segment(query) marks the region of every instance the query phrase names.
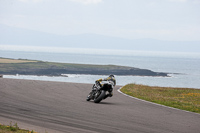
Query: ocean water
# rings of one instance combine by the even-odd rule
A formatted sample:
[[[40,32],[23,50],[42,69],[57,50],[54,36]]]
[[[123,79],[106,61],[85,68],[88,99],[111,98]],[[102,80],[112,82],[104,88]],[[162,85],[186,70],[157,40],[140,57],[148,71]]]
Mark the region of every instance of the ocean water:
[[[143,54],[121,55],[90,54],[84,53],[86,54],[80,53],[81,54],[75,53],[76,54],[71,53],[67,53],[39,52],[30,52],[10,51],[0,50],[0,57],[19,59],[19,58],[24,59],[29,59],[46,61],[55,62],[72,63],[87,64],[97,64],[104,65],[110,64],[115,65],[130,66],[139,68],[143,69],[147,69],[158,72],[166,72],[171,73],[169,77],[159,77],[137,76],[120,76],[116,75],[117,85],[125,85],[131,83],[143,84],[148,85],[154,86],[173,87],[177,87],[196,88],[200,89],[200,56],[185,56],[177,55],[179,56],[173,55],[175,56],[169,55],[170,56],[159,54],[155,54],[152,56]],[[68,77],[61,77],[63,76],[57,77],[40,76],[20,75],[4,75],[4,78],[31,79],[36,80],[56,81],[63,82],[88,83],[94,83],[96,79],[103,78],[108,75],[79,75],[67,74]]]

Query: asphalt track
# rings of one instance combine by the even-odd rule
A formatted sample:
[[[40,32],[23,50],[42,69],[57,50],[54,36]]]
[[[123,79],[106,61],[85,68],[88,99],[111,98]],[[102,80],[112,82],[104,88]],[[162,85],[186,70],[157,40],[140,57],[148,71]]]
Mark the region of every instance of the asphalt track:
[[[134,99],[125,96],[117,91],[120,86],[116,86],[113,98],[109,98],[98,104],[91,102],[87,102],[85,99],[92,86],[91,84],[82,84],[58,82],[37,81],[29,80],[6,79],[0,78],[0,123],[4,124],[8,124],[12,121],[13,125],[16,121],[19,127],[31,130],[35,130],[41,133],[57,133],[61,132],[66,133],[135,133],[200,133],[200,115],[198,114],[182,111],[161,106]]]

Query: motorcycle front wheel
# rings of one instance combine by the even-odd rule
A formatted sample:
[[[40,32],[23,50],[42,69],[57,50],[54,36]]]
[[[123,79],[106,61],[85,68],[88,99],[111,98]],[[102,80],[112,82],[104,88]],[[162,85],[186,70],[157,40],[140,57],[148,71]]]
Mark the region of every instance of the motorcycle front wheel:
[[[92,96],[92,92],[90,92],[86,99],[86,101],[90,101]]]

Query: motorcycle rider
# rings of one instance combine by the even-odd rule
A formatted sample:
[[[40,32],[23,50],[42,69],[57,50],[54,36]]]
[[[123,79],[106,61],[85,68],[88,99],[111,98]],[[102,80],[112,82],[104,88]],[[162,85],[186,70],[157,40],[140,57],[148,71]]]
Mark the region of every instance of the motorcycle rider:
[[[114,76],[115,75],[108,75],[110,76],[104,79],[101,78],[95,81],[95,84],[92,89],[92,93],[99,89],[104,85],[102,83],[101,85],[102,81],[108,81],[112,84],[112,88],[114,88],[114,87],[116,84],[116,80]],[[108,96],[111,97],[113,96],[113,89],[112,90],[108,92],[110,93],[106,95],[104,99],[106,99]]]

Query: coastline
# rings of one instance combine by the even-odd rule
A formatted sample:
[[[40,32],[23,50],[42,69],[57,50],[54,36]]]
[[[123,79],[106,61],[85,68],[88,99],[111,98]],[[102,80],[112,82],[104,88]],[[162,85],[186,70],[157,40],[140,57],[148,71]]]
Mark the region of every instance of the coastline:
[[[167,87],[179,87],[194,88],[198,88],[198,90],[200,85],[199,82],[199,77],[195,74],[199,74],[196,70],[200,69],[193,65],[192,70],[188,70],[187,64],[186,64],[188,60],[178,64],[185,64],[182,68],[181,66],[183,65],[178,65],[178,69],[177,66],[173,64],[174,62],[175,64],[174,59],[168,63],[168,59],[161,62],[160,67],[162,68],[158,69],[160,64],[149,64],[150,66],[149,67],[144,65],[140,66],[136,65],[138,64],[137,60],[141,60],[141,63],[145,63],[146,59],[146,57],[144,60],[141,58],[135,59],[133,64],[130,59],[128,64],[132,64],[132,65],[129,66],[136,66],[139,68],[148,68],[151,70],[159,72],[169,72],[168,76],[143,76],[133,75],[135,76],[130,75],[126,76],[120,75],[116,75],[117,79],[117,84],[121,85],[125,85],[131,83],[141,84],[146,85],[154,86]],[[25,75],[19,74],[17,77],[15,72],[13,75],[9,75],[9,78],[22,79],[29,79],[51,81],[71,82],[94,83],[95,80],[100,78],[104,78],[104,76],[109,76],[107,75],[78,75],[80,74],[75,75],[71,74],[66,74],[69,76],[61,77],[61,75],[55,76],[51,75],[43,76],[46,74],[38,76],[33,76],[36,74],[30,75]],[[122,63],[118,65],[125,65],[122,59],[117,57],[116,59],[122,62]],[[103,63],[100,64],[109,64],[107,62],[111,62],[113,61],[109,60]],[[167,66],[163,66],[167,63],[172,65]],[[100,67],[106,68],[106,65],[104,65]],[[33,62],[38,61],[33,58]],[[78,62],[82,65],[84,66],[80,61],[76,61]],[[152,60],[152,63],[155,63],[155,60]],[[89,60],[93,60],[94,58],[93,57]],[[95,65],[96,68],[99,65]],[[193,73],[196,71],[198,73]],[[117,63],[112,63],[115,64],[119,64]],[[162,67],[166,67],[165,69]],[[175,69],[171,69],[171,67],[173,68]],[[67,62],[67,59],[66,61],[63,62]],[[108,66],[110,67],[110,65],[107,65]],[[95,61],[92,62],[95,63]],[[70,65],[70,63],[67,64]],[[52,63],[51,66],[53,66]],[[23,70],[26,71],[26,69]],[[87,66],[86,64],[85,67]],[[30,66],[33,67],[35,66]],[[55,65],[54,68],[55,70]],[[2,67],[5,68],[7,67]]]
[[[17,59],[19,60],[12,59],[0,58],[1,59],[0,66],[0,74],[3,75],[14,75],[18,74],[23,75],[35,75],[40,76],[44,75],[49,76],[62,76],[62,74],[80,74],[101,75],[107,75],[114,74],[112,75],[141,76],[157,76],[168,77],[169,73],[161,72],[155,72],[147,69],[143,69],[132,67],[125,66],[111,65],[96,65],[82,64],[62,63],[49,62],[39,61],[35,61],[27,60]]]

